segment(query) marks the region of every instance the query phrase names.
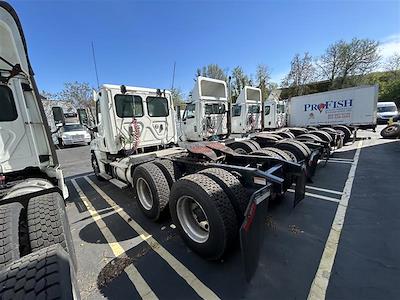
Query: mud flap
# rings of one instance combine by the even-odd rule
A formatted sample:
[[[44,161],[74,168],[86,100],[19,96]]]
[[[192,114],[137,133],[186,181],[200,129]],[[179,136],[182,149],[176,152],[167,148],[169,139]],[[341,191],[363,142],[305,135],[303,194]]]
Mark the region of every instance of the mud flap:
[[[244,222],[242,224],[240,230],[240,237],[241,253],[245,277],[249,283],[258,266],[259,258],[265,235],[266,221],[268,206],[270,195],[271,185],[267,185],[253,193],[246,210]]]
[[[302,171],[297,177],[296,180],[295,192],[293,206],[294,207],[302,200],[304,199],[305,195],[305,188],[307,179],[306,172],[306,168],[303,164]]]

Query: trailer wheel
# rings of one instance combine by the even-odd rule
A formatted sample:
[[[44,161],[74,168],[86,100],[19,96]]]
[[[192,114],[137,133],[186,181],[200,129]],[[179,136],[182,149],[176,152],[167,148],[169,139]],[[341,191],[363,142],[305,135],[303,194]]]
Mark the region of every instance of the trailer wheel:
[[[20,242],[19,233],[20,217],[23,206],[19,203],[11,203],[0,206],[0,269],[4,268],[7,264],[11,262],[20,258]]]
[[[383,138],[394,139],[398,137],[400,138],[400,124],[393,124],[384,128],[380,133]]]
[[[5,269],[0,274],[0,298],[4,300],[19,299],[58,299],[63,300],[80,299],[76,281],[74,271],[70,266],[68,255],[59,245],[53,245],[25,256],[13,262]]]
[[[264,149],[260,149],[262,150],[258,150],[251,153],[253,155],[263,156],[267,156],[278,159],[282,159],[282,157],[280,155],[273,151]]]
[[[151,162],[136,166],[133,176],[133,184],[138,204],[145,216],[153,220],[158,220],[169,202],[170,189],[166,177],[158,166]]]
[[[267,147],[262,149],[265,150],[271,151],[277,154],[283,159],[287,161],[294,161],[293,158],[293,157],[283,150],[273,147]]]
[[[309,126],[306,128],[308,131],[315,131],[320,130],[316,127],[312,126]],[[310,133],[312,132],[308,132]]]
[[[306,159],[308,157],[308,153],[307,152],[302,146],[295,142],[290,140],[285,140],[278,143],[277,143],[276,147],[279,149],[286,150],[290,152],[295,156],[297,161],[301,161]]]
[[[31,198],[28,203],[27,214],[28,231],[31,251],[34,252],[52,245],[60,244],[66,252],[68,252],[74,267],[77,267],[76,257],[70,229],[68,219],[66,214],[64,200],[60,194],[55,192]]]
[[[167,180],[169,187],[171,188],[174,182],[181,177],[181,173],[179,169],[174,165],[173,161],[166,159],[161,159],[163,160],[158,160],[154,161],[155,165],[160,168]]]
[[[337,125],[333,127],[335,129],[344,133],[344,143],[346,143],[350,141],[351,139],[351,135],[352,133],[350,129],[346,126],[342,125]]]
[[[241,154],[246,154],[257,150],[257,148],[254,144],[249,141],[236,141],[225,145],[229,148],[235,151],[236,153]]]
[[[239,227],[234,209],[228,197],[221,186],[205,175],[201,174],[191,174],[180,179],[173,185],[170,197],[170,210],[172,219],[185,243],[194,251],[206,259],[216,260],[222,257],[235,241],[237,236]]]
[[[245,211],[247,207],[249,201],[249,197],[246,190],[241,183],[238,178],[231,173],[223,169],[219,168],[209,168],[201,171],[199,174],[203,174],[207,176],[220,185],[226,194],[228,196],[235,211],[237,219],[239,224],[241,224],[244,218]]]

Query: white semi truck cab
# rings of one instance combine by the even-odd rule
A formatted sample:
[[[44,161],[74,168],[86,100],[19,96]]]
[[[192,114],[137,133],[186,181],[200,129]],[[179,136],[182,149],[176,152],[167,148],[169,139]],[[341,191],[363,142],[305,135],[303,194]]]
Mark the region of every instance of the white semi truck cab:
[[[242,90],[238,97],[236,103],[232,107],[232,114],[231,121],[232,133],[245,134],[261,130],[261,115],[262,95],[260,89],[249,86],[245,86]]]
[[[0,101],[1,105],[0,116],[0,224],[1,230],[0,245],[0,299],[14,299],[43,298],[56,283],[63,288],[55,292],[54,297],[61,299],[79,298],[75,277],[76,261],[64,200],[68,195],[48,125],[27,52],[27,46],[19,19],[15,11],[8,3],[0,1]],[[39,276],[31,273],[44,270],[51,263],[52,272],[44,272]],[[5,281],[13,281],[13,285],[6,285]],[[27,269],[31,274],[27,277]]]
[[[228,94],[226,82],[222,80],[207,78],[199,76],[197,79],[191,94],[191,101],[187,105],[181,121],[182,135],[181,140],[192,141],[201,141],[215,139],[220,139],[228,134],[227,112],[228,104]]]
[[[170,92],[166,90],[162,90],[158,89],[104,84],[96,95],[96,117],[95,138],[92,143],[92,150],[113,155],[127,151],[132,153],[143,152],[157,148],[163,148],[177,143],[177,135],[175,123],[175,113]]]

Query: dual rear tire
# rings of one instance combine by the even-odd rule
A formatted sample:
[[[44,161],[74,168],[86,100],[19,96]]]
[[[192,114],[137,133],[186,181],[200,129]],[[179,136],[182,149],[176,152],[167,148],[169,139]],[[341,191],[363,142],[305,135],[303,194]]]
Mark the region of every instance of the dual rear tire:
[[[243,221],[249,198],[246,190],[236,176],[223,169],[217,168],[204,169],[198,173],[185,176],[179,179],[177,172],[171,161],[156,161],[143,164],[135,168],[133,179],[133,184],[139,207],[147,218],[157,220],[166,212],[168,207],[173,222],[176,226],[180,235],[189,248],[203,257],[212,260],[220,259],[237,240],[240,225]]]

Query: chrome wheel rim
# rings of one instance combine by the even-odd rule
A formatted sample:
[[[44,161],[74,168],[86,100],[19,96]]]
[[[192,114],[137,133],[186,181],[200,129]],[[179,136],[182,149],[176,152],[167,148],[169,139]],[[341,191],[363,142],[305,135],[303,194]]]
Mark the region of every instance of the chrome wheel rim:
[[[178,199],[176,208],[178,217],[180,224],[185,232],[189,238],[198,243],[204,243],[208,240],[209,236],[209,223],[208,218],[204,210],[200,204],[192,197],[188,196],[183,196]]]
[[[139,200],[142,205],[146,210],[150,210],[153,206],[154,201],[153,200],[153,196],[150,188],[146,180],[141,177],[137,179],[136,186],[137,193]]]

